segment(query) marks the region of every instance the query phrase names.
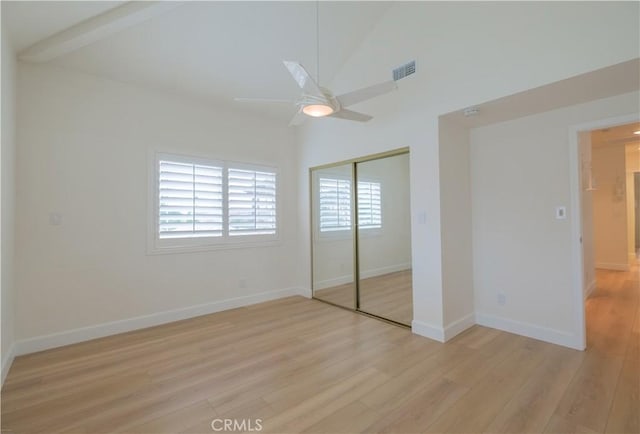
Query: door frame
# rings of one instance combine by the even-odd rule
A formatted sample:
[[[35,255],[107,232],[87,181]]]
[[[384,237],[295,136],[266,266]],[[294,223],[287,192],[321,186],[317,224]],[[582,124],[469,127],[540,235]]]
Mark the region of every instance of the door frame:
[[[571,347],[580,350],[586,350],[586,333],[584,273],[584,251],[582,243],[583,229],[581,191],[582,186],[581,173],[581,159],[578,135],[582,132],[617,126],[640,121],[640,113],[635,113],[597,120],[570,126],[568,142],[569,146],[570,203],[572,212],[570,217],[571,237],[571,258],[572,290],[575,308],[574,317],[574,328],[576,332]]]

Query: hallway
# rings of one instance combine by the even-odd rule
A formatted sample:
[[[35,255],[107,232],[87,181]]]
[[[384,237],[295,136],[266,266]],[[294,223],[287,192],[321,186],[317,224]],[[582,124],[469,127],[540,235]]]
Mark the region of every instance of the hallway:
[[[630,272],[600,270],[596,271],[597,287],[586,302],[587,336],[587,350],[583,361],[558,407],[551,423],[557,422],[556,430],[562,431],[564,426],[567,432],[599,432],[593,428],[606,427],[604,432],[619,433],[629,433],[640,432],[640,353],[640,266],[634,265]],[[563,419],[555,419],[559,412],[563,415]]]

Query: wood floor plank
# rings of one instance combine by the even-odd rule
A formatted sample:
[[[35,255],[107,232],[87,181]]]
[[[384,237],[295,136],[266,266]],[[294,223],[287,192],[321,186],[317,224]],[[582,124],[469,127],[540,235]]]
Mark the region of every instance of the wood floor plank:
[[[210,422],[218,415],[207,401],[201,401],[167,414],[161,416],[148,422],[127,429],[126,431],[141,434],[169,434],[185,430],[196,423],[200,423],[204,421]]]
[[[359,432],[363,432],[372,422],[380,417],[379,413],[372,410],[365,405],[358,401],[354,401],[319,421],[302,432],[307,433],[343,434]]]
[[[610,408],[615,392],[623,362],[622,358],[613,356],[609,357],[594,352],[586,355],[584,361],[569,386],[557,408],[555,414],[571,422],[598,432],[603,432],[606,426]]]
[[[400,323],[410,325],[413,318],[412,270],[404,270],[360,280],[360,309],[365,312],[380,316]],[[354,308],[355,289],[353,282],[333,287],[314,290],[314,297],[345,307]]]
[[[535,341],[530,341],[530,347],[517,350],[511,354],[491,371],[428,428],[427,432],[437,433],[448,432],[484,432],[506,404],[548,354],[550,348],[545,344]]]
[[[449,409],[463,396],[468,392],[469,388],[457,384],[445,378],[440,378],[426,385],[413,399],[406,400],[389,412],[380,417],[362,432],[389,433],[397,433],[401,434],[419,432],[425,432],[443,413]]]
[[[551,352],[538,368],[532,373],[530,378],[525,384],[505,406],[487,429],[486,433],[534,433],[543,431],[570,382],[579,368],[584,358],[584,354],[569,349],[559,348],[555,351]]]
[[[402,405],[405,401],[410,400],[417,394],[421,393],[428,385],[453,367],[463,362],[468,356],[468,352],[463,348],[452,346],[446,351],[440,351],[427,358],[423,358],[415,362],[413,366],[405,369],[399,374],[370,392],[360,400],[370,408],[380,413],[388,412]]]
[[[371,390],[388,380],[389,377],[373,368],[368,368],[343,381],[338,383],[324,391],[291,407],[265,422],[265,432],[279,433],[288,432],[302,432],[347,405],[359,399]]]
[[[610,433],[640,433],[640,333],[634,331],[630,340],[624,363],[619,377],[612,404],[607,420],[605,432]],[[640,317],[638,313],[636,316]]]
[[[586,305],[588,349],[583,353],[476,325],[444,345],[412,334],[409,330],[301,297],[291,297],[15,358],[2,390],[1,428],[14,434],[57,433],[95,434],[117,432],[159,432],[210,433],[213,418],[264,420],[264,432],[399,432],[487,432],[620,433],[639,432],[640,342],[640,282],[637,265],[632,272],[597,272],[598,286]],[[388,296],[389,287],[380,293]]]
[[[566,419],[561,416],[557,415],[553,415],[546,427],[544,433],[555,434],[598,434],[600,431],[595,431],[584,426],[574,419]]]
[[[452,366],[443,376],[461,385],[471,387],[481,380],[503,360],[519,348],[523,348],[526,344],[526,338],[502,332],[498,335],[494,335],[493,339],[488,341],[457,366]]]

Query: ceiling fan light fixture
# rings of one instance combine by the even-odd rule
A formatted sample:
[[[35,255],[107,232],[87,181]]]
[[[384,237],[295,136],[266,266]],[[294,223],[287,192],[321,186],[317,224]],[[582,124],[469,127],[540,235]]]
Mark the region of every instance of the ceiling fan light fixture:
[[[304,106],[302,110],[304,114],[314,117],[322,117],[330,115],[334,113],[334,109],[330,105],[324,104],[313,104]]]

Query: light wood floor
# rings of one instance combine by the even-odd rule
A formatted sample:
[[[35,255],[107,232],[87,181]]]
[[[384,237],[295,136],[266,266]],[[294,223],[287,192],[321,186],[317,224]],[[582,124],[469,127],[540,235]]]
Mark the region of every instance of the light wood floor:
[[[449,343],[441,344],[411,334],[408,330],[298,296],[17,358],[2,390],[2,432],[25,433],[89,433],[124,432],[135,433],[188,432],[211,433],[210,424],[213,418],[262,419],[263,431],[275,433],[321,432],[330,433],[363,432],[516,433],[537,432],[588,433],[596,432],[639,433],[640,318],[638,314],[639,284],[637,268],[633,273],[598,272],[598,289],[587,303],[589,350],[581,352],[478,326],[473,327]]]
[[[411,270],[406,270],[360,280],[360,309],[366,312],[404,324],[411,325],[413,317],[412,292],[412,277]],[[354,304],[354,283],[314,291],[314,296],[323,300],[346,307],[353,308]]]

